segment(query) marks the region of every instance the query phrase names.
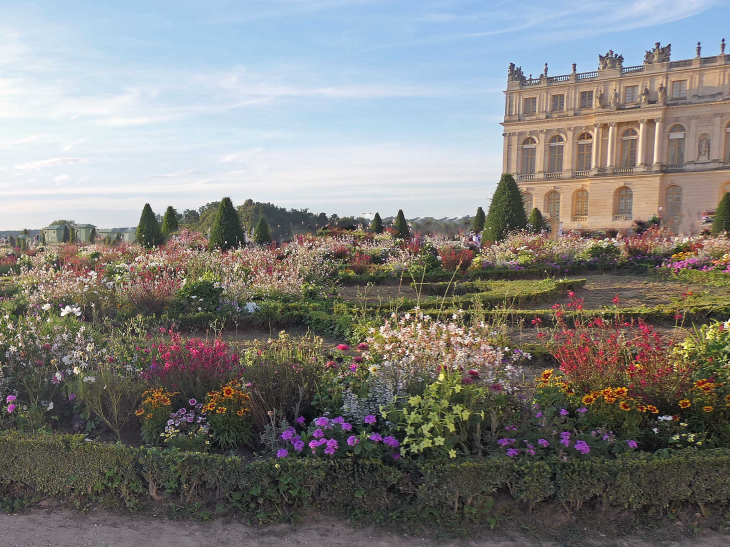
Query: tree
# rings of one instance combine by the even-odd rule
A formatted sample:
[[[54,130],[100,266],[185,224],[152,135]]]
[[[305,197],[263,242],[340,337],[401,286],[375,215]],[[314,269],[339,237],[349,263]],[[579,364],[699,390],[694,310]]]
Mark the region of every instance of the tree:
[[[164,236],[168,236],[172,233],[178,230],[179,226],[178,227],[177,213],[172,206],[168,206],[164,215],[162,222],[161,231]]]
[[[373,220],[371,224],[371,230],[375,233],[380,235],[383,231],[383,225],[382,220],[379,214],[379,213],[376,212],[374,216]]]
[[[510,231],[526,228],[527,220],[521,193],[512,175],[504,174],[501,179],[493,195],[485,223],[485,228],[483,234],[483,241],[497,242],[505,238]]]
[[[67,243],[71,241],[71,235],[68,224],[64,225],[64,229],[62,237],[62,241],[63,243]]]
[[[95,243],[97,236],[96,228],[94,227],[92,227],[92,228],[89,235],[89,242],[91,243]]]
[[[160,245],[164,242],[164,237],[161,231],[156,217],[148,202],[144,207],[142,212],[136,232],[137,241],[144,247],[151,248]]]
[[[322,212],[318,215],[317,220],[317,225],[321,228],[327,226],[328,222],[329,222],[326,213]]]
[[[240,219],[230,199],[227,197],[221,201],[211,229],[209,244],[209,250],[219,248],[223,251],[243,245],[245,241]]]
[[[8,241],[11,248],[11,249],[16,247],[15,246],[16,244],[15,239],[11,233],[9,236],[9,237]]]
[[[410,238],[410,233],[407,221],[406,220],[403,211],[399,209],[396,219],[394,223],[394,227],[396,231],[396,237],[403,239],[407,239]]]
[[[716,210],[712,225],[711,233],[714,235],[720,234],[724,232],[730,234],[730,192],[724,194]]]
[[[262,216],[259,220],[254,229],[253,235],[253,239],[256,244],[263,245],[271,244],[272,240],[270,229],[265,217]]]
[[[481,206],[478,208],[472,223],[472,228],[474,232],[481,233],[484,229],[486,217],[484,212]]]
[[[529,216],[528,221],[528,225],[531,233],[539,234],[542,230],[544,226],[544,220],[542,215],[538,208],[533,208]]]

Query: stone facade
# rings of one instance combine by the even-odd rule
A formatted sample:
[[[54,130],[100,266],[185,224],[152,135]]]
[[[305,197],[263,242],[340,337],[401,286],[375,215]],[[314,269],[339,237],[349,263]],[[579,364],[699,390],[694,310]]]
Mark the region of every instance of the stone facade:
[[[695,59],[670,61],[671,47],[658,44],[645,53],[643,65],[624,67],[624,57],[611,51],[599,57],[598,71],[578,73],[574,64],[571,74],[549,77],[547,64],[539,78],[525,77],[520,67],[510,64],[505,106],[503,172],[513,174],[525,195],[526,208],[537,207],[556,226],[562,221],[564,229],[613,227],[627,230],[636,218],[644,220],[658,214],[666,226],[678,233],[698,233],[704,211],[714,210],[723,194],[730,191],[730,55],[725,55],[724,39],[717,56],[702,57],[699,43]]]

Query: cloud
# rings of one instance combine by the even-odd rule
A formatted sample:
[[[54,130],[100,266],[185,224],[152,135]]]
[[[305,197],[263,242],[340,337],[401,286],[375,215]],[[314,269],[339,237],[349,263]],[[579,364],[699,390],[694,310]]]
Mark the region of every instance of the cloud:
[[[68,152],[70,151],[77,146],[82,143],[91,140],[87,138],[83,138],[72,142],[62,146],[61,149],[64,152]]]
[[[51,159],[41,160],[15,165],[15,169],[22,171],[35,170],[39,170],[60,165],[74,165],[87,162],[90,160],[83,158],[49,158]]]
[[[152,178],[176,178],[196,174],[200,174],[200,172],[193,169],[183,171],[160,175],[151,175]]]
[[[42,135],[28,135],[30,136],[23,137],[16,139],[4,140],[0,140],[0,148],[8,148],[19,145],[26,144],[36,141],[43,137]]]
[[[66,174],[62,174],[53,178],[55,184],[57,185],[61,185],[65,181],[69,179],[69,175]]]

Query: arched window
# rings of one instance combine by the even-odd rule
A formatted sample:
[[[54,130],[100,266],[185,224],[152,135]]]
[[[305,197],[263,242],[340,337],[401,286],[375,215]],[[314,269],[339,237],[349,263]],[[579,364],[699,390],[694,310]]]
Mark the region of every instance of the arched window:
[[[723,198],[725,194],[730,193],[730,182],[728,182],[723,185],[720,198],[721,199]]]
[[[622,135],[621,158],[621,168],[632,168],[636,166],[638,135],[637,130],[630,128],[625,131]]]
[[[531,193],[526,192],[522,194],[523,203],[525,210],[528,215],[530,214],[533,208],[533,194]]]
[[[632,219],[633,207],[633,193],[631,189],[625,186],[617,189],[614,205],[614,220],[627,220]]]
[[[555,173],[562,172],[563,168],[563,138],[559,135],[554,135],[549,142],[549,152],[548,173]]]
[[[536,139],[529,137],[522,142],[522,153],[521,174],[535,174],[536,143]]]
[[[668,165],[673,166],[680,166],[684,165],[685,135],[685,128],[681,125],[675,125],[670,128],[668,139],[669,137],[668,154]]]
[[[730,123],[728,123],[725,132],[725,140],[724,159],[724,163],[730,164]]]
[[[546,209],[548,214],[551,219],[559,218],[560,214],[560,194],[556,191],[550,191],[546,196]]]
[[[682,196],[681,186],[673,185],[667,188],[666,193],[666,207],[667,221],[672,230],[676,232],[680,223],[681,218]]]
[[[592,136],[588,133],[582,133],[578,138],[576,171],[587,171],[591,169],[592,141]]]
[[[573,215],[576,217],[588,217],[588,198],[589,196],[588,191],[582,189],[575,192],[574,197],[574,210]]]

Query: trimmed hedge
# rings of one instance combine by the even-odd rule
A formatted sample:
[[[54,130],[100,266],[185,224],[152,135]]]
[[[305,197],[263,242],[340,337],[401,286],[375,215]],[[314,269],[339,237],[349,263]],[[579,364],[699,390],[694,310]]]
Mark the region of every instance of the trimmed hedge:
[[[633,510],[662,509],[677,503],[721,503],[730,501],[730,449],[678,451],[669,456],[635,454],[613,460],[591,459],[563,463],[531,462],[499,456],[460,462],[438,462],[420,463],[401,461],[389,465],[376,460],[272,459],[250,462],[239,457],[132,447],[84,441],[82,436],[6,433],[0,434],[0,496],[4,501],[22,499],[53,499],[83,507],[90,503],[116,504],[135,511],[155,502],[173,508],[189,505],[199,514],[203,506],[219,514],[237,513],[254,522],[272,522],[290,518],[304,508],[394,520],[417,519],[427,522],[456,518],[488,520],[492,499],[497,491],[531,507],[539,502],[558,502],[577,509],[589,500]]]

